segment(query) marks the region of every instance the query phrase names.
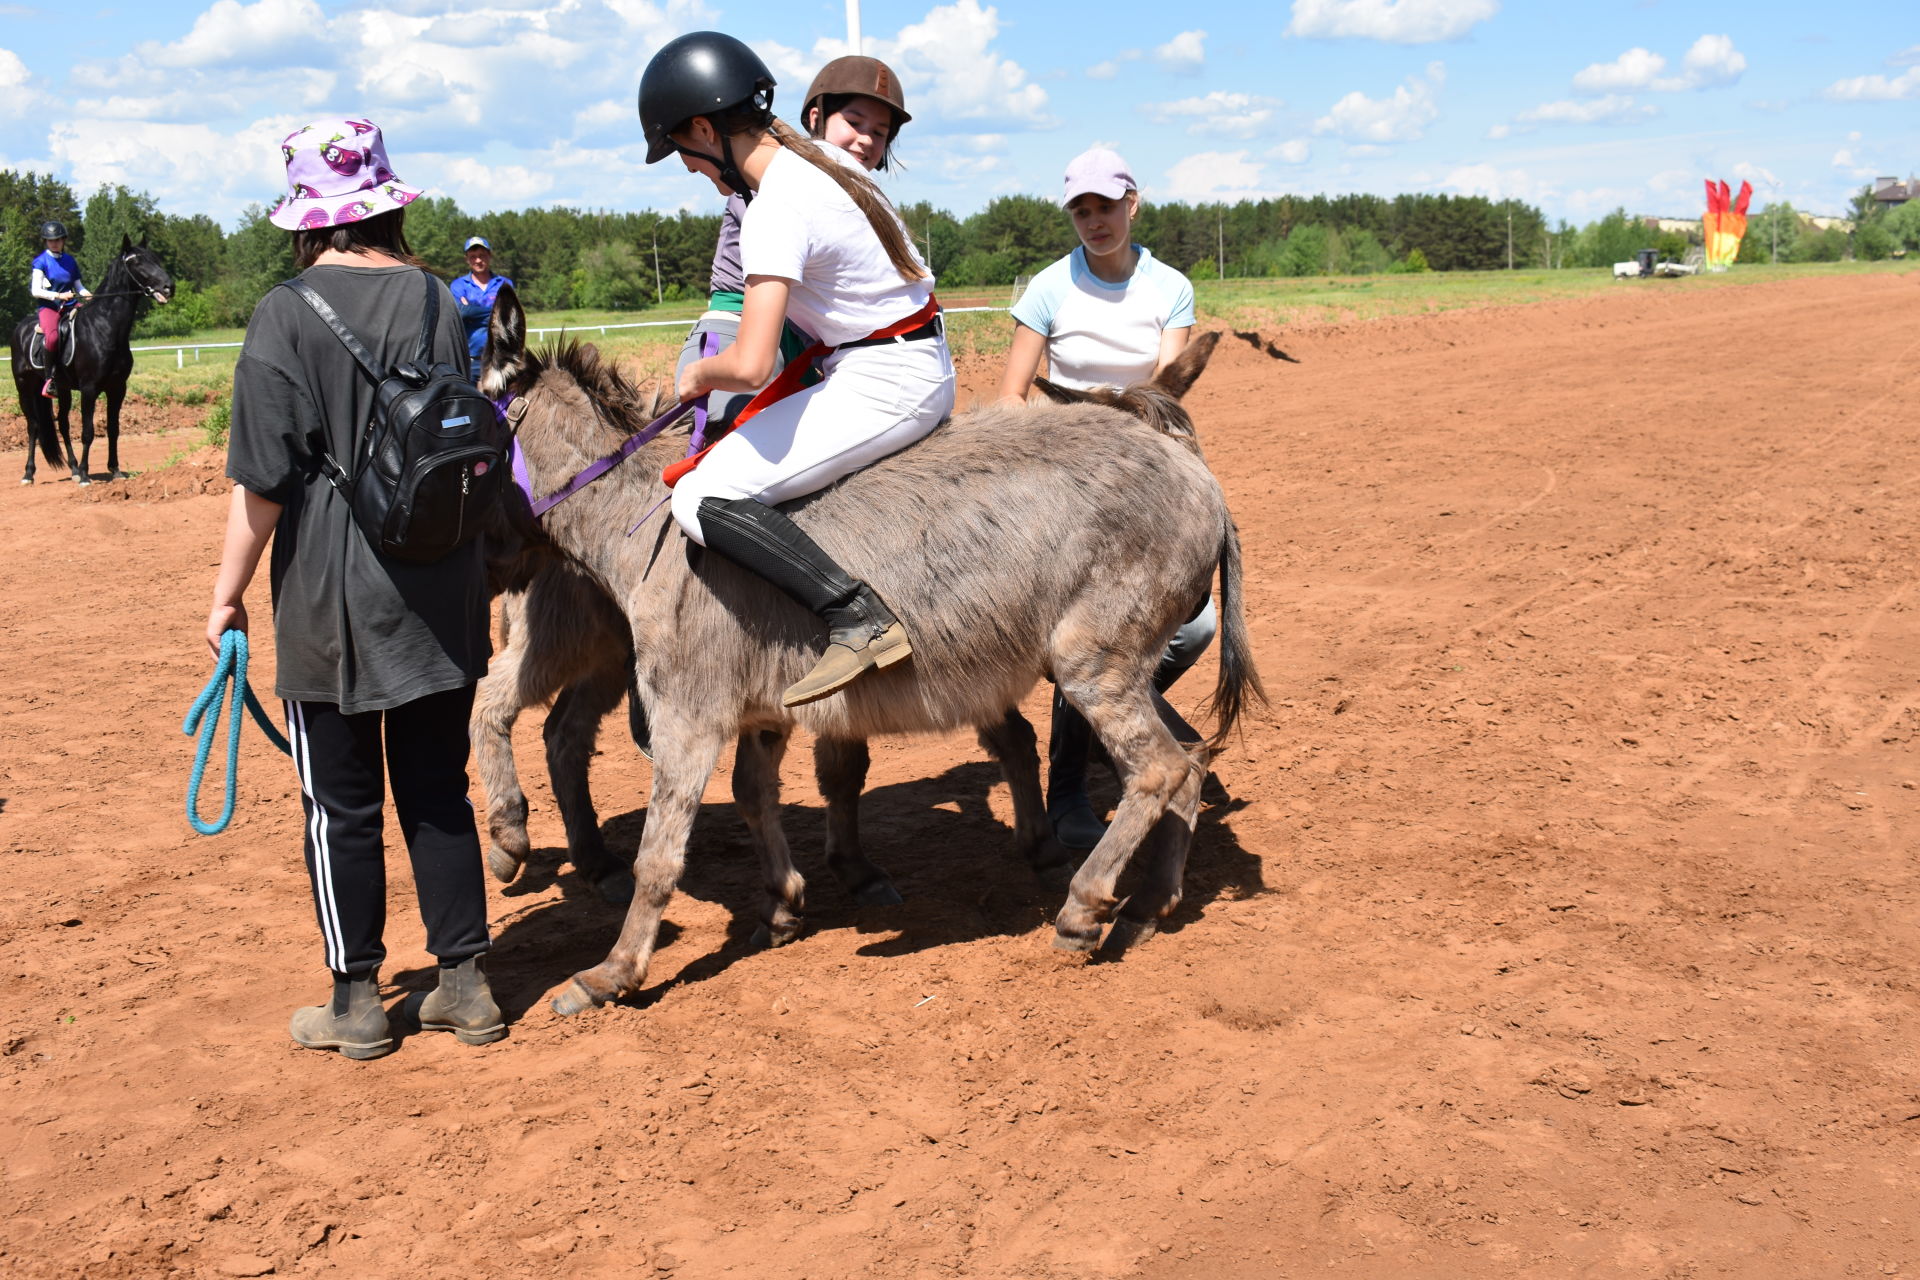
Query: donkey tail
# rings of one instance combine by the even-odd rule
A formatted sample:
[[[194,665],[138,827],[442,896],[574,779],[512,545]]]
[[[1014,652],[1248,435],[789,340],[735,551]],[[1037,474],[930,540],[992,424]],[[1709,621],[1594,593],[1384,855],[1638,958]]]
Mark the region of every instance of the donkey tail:
[[[1265,705],[1268,699],[1257,672],[1247,636],[1242,604],[1241,550],[1236,527],[1230,515],[1225,520],[1219,558],[1221,641],[1218,679],[1208,705],[1217,719],[1216,728],[1205,744],[1210,754],[1220,751],[1252,697]]]

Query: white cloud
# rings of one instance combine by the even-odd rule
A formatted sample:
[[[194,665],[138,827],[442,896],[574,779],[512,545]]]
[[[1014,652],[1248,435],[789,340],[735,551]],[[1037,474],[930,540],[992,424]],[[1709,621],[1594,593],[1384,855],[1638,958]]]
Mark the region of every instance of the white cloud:
[[[1286,142],[1267,153],[1284,164],[1295,165],[1306,163],[1311,157],[1311,149],[1308,141],[1304,139],[1294,139]]]
[[[1411,77],[1397,89],[1390,98],[1375,100],[1358,91],[1351,92],[1334,104],[1327,115],[1317,120],[1314,127],[1316,133],[1333,134],[1362,143],[1390,143],[1418,139],[1439,113],[1435,97],[1445,78],[1444,64],[1436,61],[1428,64],[1425,74]]]
[[[1188,122],[1187,133],[1197,135],[1216,135],[1245,138],[1264,130],[1270,123],[1276,110],[1285,104],[1279,99],[1216,90],[1204,96],[1144,105],[1141,109],[1158,124]]]
[[[232,134],[201,124],[79,118],[54,123],[48,142],[55,160],[66,167],[74,188],[88,191],[102,185],[124,185],[136,190],[146,190],[195,211],[256,201],[271,203],[285,191],[284,166],[276,144],[300,122],[289,116],[258,120]]]
[[[1545,103],[1523,113],[1517,118],[1519,122],[1533,124],[1568,124],[1623,123],[1647,119],[1659,113],[1652,105],[1639,104],[1632,96],[1609,95],[1603,98],[1588,100],[1563,100]]]
[[[1524,169],[1501,170],[1492,164],[1482,163],[1454,169],[1437,184],[1440,188],[1470,195],[1481,195],[1493,200],[1518,199],[1532,203],[1537,202],[1547,193]]]
[[[1493,17],[1499,10],[1498,0],[1294,0],[1291,20],[1284,35],[1313,38],[1363,38],[1403,44],[1427,43],[1457,39],[1467,33],[1472,27]]]
[[[554,186],[554,178],[550,172],[538,171],[522,165],[488,166],[469,157],[420,156],[419,175],[411,181],[440,187],[466,209],[494,209],[522,207],[534,203]]]
[[[1131,49],[1122,51],[1113,57],[1088,68],[1085,73],[1088,78],[1099,80],[1109,80],[1116,77],[1122,64],[1139,60],[1144,56],[1141,50]]]
[[[186,37],[168,44],[149,42],[139,46],[135,57],[159,66],[183,68],[278,65],[282,56],[304,55],[328,45],[326,17],[314,0],[260,0],[251,6],[235,0],[218,0],[195,21]]]
[[[1888,61],[1889,65],[1898,66],[1911,66],[1920,65],[1920,44],[1916,44],[1889,57]]]
[[[1264,165],[1248,159],[1248,151],[1208,152],[1185,157],[1166,171],[1165,198],[1170,200],[1196,202],[1257,198],[1264,193]]]
[[[1778,190],[1783,185],[1779,177],[1767,168],[1743,161],[1733,165],[1732,176]]]
[[[1192,30],[1179,33],[1170,41],[1153,49],[1153,56],[1165,69],[1182,74],[1198,74],[1203,68],[1205,59],[1204,42],[1207,33],[1203,30]]]
[[[1622,54],[1612,62],[1592,64],[1575,75],[1573,82],[1575,88],[1582,91],[1604,93],[1619,90],[1640,89],[1649,86],[1667,66],[1665,58],[1644,48],[1635,47]]]
[[[1683,76],[1657,82],[1652,87],[1665,90],[1679,90],[1718,87],[1733,84],[1741,77],[1748,65],[1746,57],[1736,49],[1731,38],[1723,34],[1707,34],[1699,37],[1689,49],[1683,60]]]
[[[1831,100],[1842,101],[1890,101],[1920,98],[1920,66],[1914,66],[1903,74],[1892,78],[1878,74],[1866,75],[1837,81],[1825,90],[1824,96]]]
[[[915,130],[941,129],[943,122],[992,123],[1018,129],[1045,129],[1055,123],[1048,112],[1048,95],[1043,87],[1030,81],[1024,68],[993,49],[1001,24],[995,7],[982,8],[975,0],[958,0],[952,4],[934,6],[921,21],[903,28],[893,40],[869,37],[863,41],[864,53],[887,62],[900,75],[915,121]],[[843,40],[818,40],[813,51],[820,65],[849,51]]]
[[[1632,47],[1611,62],[1591,64],[1575,75],[1572,85],[1581,92],[1610,94],[1619,91],[1648,89],[1665,92],[1677,92],[1730,85],[1738,80],[1748,65],[1744,54],[1738,52],[1729,36],[1709,34],[1700,36],[1683,56],[1681,75],[1666,77],[1667,58],[1643,47]]]

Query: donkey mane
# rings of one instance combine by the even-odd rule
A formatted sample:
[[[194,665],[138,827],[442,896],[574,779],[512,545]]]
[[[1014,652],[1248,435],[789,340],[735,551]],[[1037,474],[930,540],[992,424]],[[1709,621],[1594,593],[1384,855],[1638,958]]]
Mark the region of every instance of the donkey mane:
[[[641,390],[621,371],[615,361],[604,356],[596,346],[571,337],[537,352],[526,352],[528,372],[534,379],[550,369],[571,377],[613,427],[628,435],[642,427],[671,402],[671,392],[665,389]],[[691,426],[676,426],[673,430],[685,435]]]

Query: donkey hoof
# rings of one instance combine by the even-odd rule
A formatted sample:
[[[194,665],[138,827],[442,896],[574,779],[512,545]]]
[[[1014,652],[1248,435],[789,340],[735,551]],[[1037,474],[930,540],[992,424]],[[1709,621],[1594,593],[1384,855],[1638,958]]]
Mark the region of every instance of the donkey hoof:
[[[784,946],[796,940],[803,930],[803,921],[797,920],[781,923],[776,926],[763,923],[755,930],[749,940],[749,947],[755,950],[769,950]]]
[[[1062,923],[1056,923],[1056,935],[1052,944],[1055,949],[1079,953],[1089,953],[1095,951],[1100,945],[1102,929],[1097,924],[1087,928],[1075,928]]]
[[[902,905],[905,900],[892,883],[883,877],[871,881],[854,892],[852,896],[856,904],[861,907],[889,907]]]
[[[520,871],[522,864],[521,860],[513,854],[490,842],[486,849],[485,858],[488,869],[495,879],[504,884],[512,883]]]
[[[593,996],[576,977],[552,1000],[551,1007],[554,1013],[561,1017],[571,1017],[603,1002]]]
[[[595,888],[602,901],[611,906],[624,907],[631,903],[636,888],[633,876],[629,871],[621,870],[606,874],[596,883]]]
[[[1114,921],[1101,948],[1104,953],[1115,956],[1121,955],[1130,949],[1148,941],[1157,933],[1158,923],[1154,920],[1138,920],[1122,917]]]

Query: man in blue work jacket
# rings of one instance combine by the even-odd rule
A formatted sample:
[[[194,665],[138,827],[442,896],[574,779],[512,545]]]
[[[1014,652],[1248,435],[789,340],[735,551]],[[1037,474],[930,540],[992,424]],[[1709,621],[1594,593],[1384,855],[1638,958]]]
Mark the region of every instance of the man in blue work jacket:
[[[489,241],[475,234],[465,242],[465,258],[471,273],[454,280],[449,287],[458,306],[460,318],[466,330],[473,377],[477,380],[481,371],[480,361],[487,340],[488,322],[500,287],[514,283],[510,279],[493,274],[491,269],[492,253]]]

